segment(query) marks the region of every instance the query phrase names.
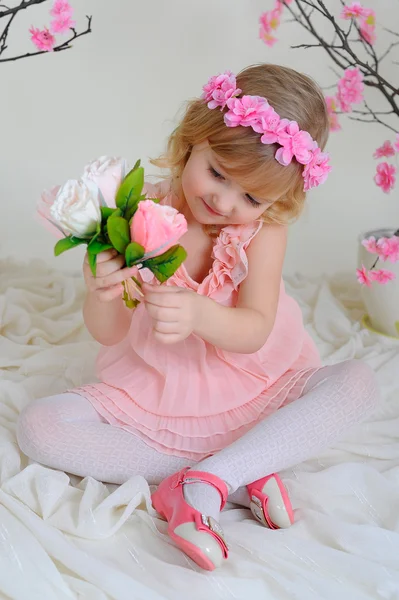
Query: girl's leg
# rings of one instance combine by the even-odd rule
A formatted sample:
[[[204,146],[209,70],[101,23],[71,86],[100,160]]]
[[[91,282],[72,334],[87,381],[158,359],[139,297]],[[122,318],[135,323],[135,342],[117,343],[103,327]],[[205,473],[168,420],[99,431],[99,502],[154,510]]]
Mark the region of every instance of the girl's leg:
[[[366,364],[356,360],[350,360],[345,362],[321,369],[308,381],[301,398],[282,408],[266,419],[258,424],[241,438],[218,453],[196,464],[195,470],[212,473],[226,482],[230,494],[229,500],[238,502],[246,497],[242,488],[248,484],[268,475],[294,466],[314,456],[337,441],[348,429],[360,421],[377,407],[379,396],[374,373]],[[210,486],[202,483],[194,483],[184,487],[185,498],[200,512],[217,518],[220,502],[219,493]]]
[[[141,475],[146,478],[149,484],[157,484],[165,478],[184,467],[193,465],[185,459],[159,453],[139,438],[120,428],[109,425],[96,411],[87,399],[75,393],[67,393],[34,401],[23,410],[19,418],[17,429],[17,440],[22,451],[33,460],[50,467],[83,477],[88,476],[108,483],[121,484],[134,475]]]

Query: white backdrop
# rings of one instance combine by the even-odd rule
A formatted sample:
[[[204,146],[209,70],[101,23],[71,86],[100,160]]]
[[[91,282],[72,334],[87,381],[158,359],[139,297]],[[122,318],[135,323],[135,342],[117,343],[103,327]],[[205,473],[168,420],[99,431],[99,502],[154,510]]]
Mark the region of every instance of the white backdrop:
[[[80,269],[82,248],[52,259],[53,238],[34,220],[35,204],[42,189],[80,175],[82,167],[91,159],[104,154],[123,155],[133,162],[140,156],[147,167],[147,156],[156,156],[162,149],[180,107],[187,98],[198,95],[209,76],[225,69],[236,71],[250,64],[266,61],[292,66],[309,74],[326,87],[336,81],[321,50],[289,50],[289,44],[304,42],[304,32],[294,24],[283,25],[279,32],[280,41],[273,49],[267,48],[258,38],[258,20],[260,13],[271,8],[274,0],[231,1],[227,0],[202,0],[198,2],[183,0],[146,0],[140,3],[129,0],[70,0],[76,9],[79,31],[85,28],[85,14],[93,14],[92,33],[76,41],[74,48],[65,52],[0,64],[0,157],[1,163],[0,190],[1,208],[0,231],[0,251],[3,258],[9,255],[25,260],[35,257],[43,258],[62,269]],[[371,153],[389,136],[389,132],[378,125],[366,125],[345,120],[344,132],[331,135],[329,146],[335,168],[327,184],[310,194],[307,212],[291,230],[285,273],[319,274],[355,268],[358,232],[378,226],[399,224],[399,191],[386,197],[372,182],[375,164]],[[49,1],[20,15],[8,42],[12,55],[32,50],[28,32],[29,25],[41,26],[48,23]],[[377,9],[380,22],[392,27],[399,22],[399,3],[395,0],[368,0],[367,5]],[[379,41],[384,48],[393,38],[378,28]],[[398,66],[390,66],[387,60],[387,72],[398,73]],[[328,0],[328,5],[339,7],[339,0]]]

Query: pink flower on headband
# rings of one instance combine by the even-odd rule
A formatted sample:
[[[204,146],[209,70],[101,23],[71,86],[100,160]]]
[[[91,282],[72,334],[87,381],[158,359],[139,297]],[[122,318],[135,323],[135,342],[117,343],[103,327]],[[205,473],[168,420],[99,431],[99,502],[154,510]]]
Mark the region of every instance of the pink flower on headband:
[[[317,187],[325,182],[332,167],[328,164],[329,158],[328,154],[321,151],[319,147],[315,147],[310,163],[305,165],[303,173],[304,182],[304,190],[305,192],[312,188]]]
[[[234,75],[231,71],[227,71],[222,74],[217,75],[210,78],[207,84],[203,86],[203,94],[202,96],[208,104],[208,108],[213,109],[219,106],[223,109],[226,105],[228,100],[234,96],[239,94],[242,91],[236,87],[236,79]]]
[[[289,165],[294,157],[295,157],[298,162],[304,165],[308,164],[312,159],[312,153],[314,146],[314,142],[309,133],[299,129],[299,124],[295,121],[288,121],[284,118],[280,123],[278,134],[278,142],[282,147],[277,150],[275,157],[278,162],[285,166]]]
[[[242,126],[247,127],[252,126],[258,123],[262,115],[266,112],[269,107],[269,105],[265,99],[259,96],[253,96],[245,95],[241,98],[231,98],[227,103],[229,110],[224,116],[224,120],[227,126],[230,127]]]
[[[278,129],[280,125],[281,121],[280,117],[272,107],[268,106],[267,110],[261,114],[259,120],[252,127],[254,131],[258,133],[262,133],[261,140],[262,144],[272,144],[277,142],[278,138]]]
[[[257,133],[261,134],[260,141],[264,144],[276,144],[280,145],[275,154],[276,160],[283,166],[289,165],[294,157],[300,164],[306,166],[303,170],[304,186],[305,191],[324,183],[332,167],[328,163],[329,155],[319,149],[317,143],[308,132],[300,130],[297,122],[281,118],[264,97],[248,95],[237,97],[242,91],[236,87],[236,78],[229,70],[222,74],[210,78],[208,82],[203,88],[202,98],[206,101],[209,108],[214,109],[218,107],[222,110],[227,106],[228,110],[224,113],[224,121],[227,127],[235,127],[239,126],[250,127]],[[357,88],[361,82],[362,74],[355,69],[347,69],[344,75],[345,83],[354,80]],[[280,16],[276,6],[274,11],[277,17]],[[284,4],[288,4],[293,0],[284,0]]]

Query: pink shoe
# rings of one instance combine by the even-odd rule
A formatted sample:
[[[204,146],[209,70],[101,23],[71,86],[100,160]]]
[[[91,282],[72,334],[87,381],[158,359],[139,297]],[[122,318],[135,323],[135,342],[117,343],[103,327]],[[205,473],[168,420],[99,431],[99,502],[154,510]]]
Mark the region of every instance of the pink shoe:
[[[221,511],[225,505],[228,493],[226,484],[216,476],[205,472],[195,471],[186,468],[181,471],[163,480],[156,490],[152,495],[152,502],[155,509],[168,523],[168,534],[187,555],[202,568],[208,570],[213,570],[221,564],[228,556],[228,548],[223,536],[223,531],[218,522],[212,518],[202,514],[185,501],[183,491],[183,485],[200,482],[210,484],[219,491],[221,498]]]
[[[251,500],[250,509],[257,520],[267,527],[272,529],[287,528],[294,523],[294,514],[287,490],[277,474],[272,474],[247,485],[248,492]]]

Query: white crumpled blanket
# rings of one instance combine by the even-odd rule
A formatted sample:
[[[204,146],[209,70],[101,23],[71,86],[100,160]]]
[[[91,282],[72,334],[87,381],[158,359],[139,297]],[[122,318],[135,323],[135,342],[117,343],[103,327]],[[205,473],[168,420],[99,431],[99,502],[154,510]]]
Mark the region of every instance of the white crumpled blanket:
[[[16,445],[15,428],[19,412],[32,398],[53,394],[91,380],[97,347],[84,330],[80,311],[84,287],[80,277],[60,273],[37,261],[22,267],[9,259],[0,263],[0,597],[22,600],[107,599],[188,600],[236,599],[354,600],[399,599],[399,342],[363,330],[358,322],[362,312],[358,286],[352,277],[339,276],[329,279],[288,278],[287,289],[300,302],[307,325],[318,344],[326,364],[358,356],[376,369],[383,393],[383,403],[379,412],[330,451],[283,474],[296,510],[296,524],[287,531],[270,531],[258,525],[243,508],[227,510],[221,518],[230,547],[230,558],[220,570],[211,574],[202,572],[174,546],[165,534],[166,524],[155,518],[149,502],[149,487],[144,479],[136,477],[120,487],[106,486],[90,478],[82,481],[26,461]]]

